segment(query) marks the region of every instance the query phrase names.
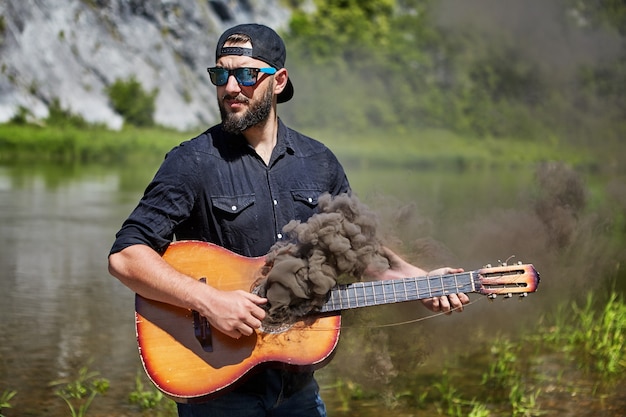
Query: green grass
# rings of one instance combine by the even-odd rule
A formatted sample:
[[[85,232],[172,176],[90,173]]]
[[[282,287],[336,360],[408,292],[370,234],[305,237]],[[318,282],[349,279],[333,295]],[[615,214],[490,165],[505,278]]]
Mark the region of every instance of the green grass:
[[[109,388],[109,379],[99,377],[99,372],[95,371],[90,371],[87,366],[83,366],[74,378],[67,378],[51,382],[49,386],[57,387],[55,391],[55,395],[62,399],[68,406],[72,417],[84,417],[96,396],[105,394]]]
[[[626,378],[626,351],[625,347],[626,305],[622,296],[612,292],[604,298],[590,292],[585,301],[562,304],[551,315],[546,315],[537,327],[523,333],[516,339],[499,335],[488,338],[477,347],[448,356],[444,365],[430,365],[431,369],[422,368],[426,372],[399,378],[386,388],[385,397],[398,391],[395,407],[406,412],[422,410],[424,415],[461,416],[529,416],[552,415],[551,404],[558,404],[564,394],[591,409],[598,409],[607,404],[608,398],[616,393],[615,388]],[[383,394],[365,391],[359,384],[347,379],[322,387],[326,390],[337,390],[336,396],[342,399],[341,410],[348,415],[358,409],[364,398],[372,402],[372,396]],[[382,397],[379,403],[386,403]]]
[[[303,132],[327,144],[334,151],[345,165],[376,168],[397,167],[424,169],[441,167],[459,169],[486,169],[492,167],[515,167],[548,160],[559,160],[575,165],[591,165],[596,159],[590,151],[564,147],[555,137],[531,142],[511,139],[477,138],[465,138],[443,130],[432,130],[391,132],[380,130],[358,134],[342,132]],[[160,128],[126,128],[120,131],[113,131],[100,127],[79,128],[68,126],[63,127],[53,126],[46,127],[24,124],[0,124],[0,162],[17,161],[47,161],[80,163],[99,162],[121,162],[136,159],[160,158],[174,146],[201,132],[182,132]]]
[[[425,129],[420,131],[403,131],[399,132],[379,131],[370,131],[360,134],[338,134],[330,132],[304,132],[326,144],[347,164],[353,163],[366,164],[372,167],[381,168],[388,166],[418,168],[436,168],[443,167],[463,169],[487,169],[493,167],[518,167],[533,163],[551,160],[560,160],[576,165],[587,165],[593,163],[593,157],[589,152],[563,146],[556,138],[531,142],[517,139],[496,138],[481,138],[463,137],[446,130]]]
[[[162,158],[164,153],[190,136],[184,133],[160,128],[129,128],[118,131],[113,131],[102,128],[93,127],[82,129],[71,127],[43,127],[32,125],[2,124],[0,128],[0,161],[4,162],[17,161],[46,161],[80,163],[126,161],[136,158]]]
[[[4,390],[0,396],[0,417],[4,417],[5,416],[1,413],[2,409],[7,409],[12,407],[11,401],[13,398],[17,393],[17,391],[13,390]]]
[[[151,384],[147,387],[145,382],[146,378],[141,370],[136,376],[135,381],[135,389],[129,395],[129,402],[134,405],[138,406],[141,410],[141,414],[144,415],[154,417],[174,417],[177,415],[177,411],[175,402],[167,398],[157,389]]]
[[[541,340],[547,347],[564,352],[577,363],[579,367],[587,372],[600,376],[603,381],[611,381],[624,375],[626,368],[626,302],[613,291],[606,300],[600,299],[592,293],[588,294],[584,303],[572,303],[570,308],[562,307],[550,320],[554,325],[543,327],[540,336]]]

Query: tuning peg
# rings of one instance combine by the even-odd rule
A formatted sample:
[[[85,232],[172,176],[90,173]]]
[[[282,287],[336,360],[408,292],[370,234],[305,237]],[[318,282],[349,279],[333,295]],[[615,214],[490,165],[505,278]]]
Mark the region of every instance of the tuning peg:
[[[503,297],[508,298],[512,298],[513,294],[512,296],[512,293],[508,293]]]
[[[522,293],[520,294],[519,295],[520,299],[523,298],[527,297],[529,295],[526,293]]]
[[[486,268],[492,268],[492,264],[487,264],[483,267]]]
[[[497,298],[497,294],[493,293],[492,293],[488,295],[488,298],[492,300],[496,299]]]

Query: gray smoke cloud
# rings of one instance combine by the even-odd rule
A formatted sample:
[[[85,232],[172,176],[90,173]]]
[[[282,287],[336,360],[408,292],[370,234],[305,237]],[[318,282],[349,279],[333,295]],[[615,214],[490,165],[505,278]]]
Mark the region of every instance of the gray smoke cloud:
[[[306,222],[292,221],[283,228],[283,232],[289,237],[288,241],[278,243],[271,249],[262,273],[266,280],[260,294],[268,298],[268,322],[282,323],[304,315],[321,307],[324,303],[330,289],[336,285],[340,277],[344,276],[353,281],[361,279],[367,270],[383,270],[389,268],[389,263],[383,252],[383,246],[377,235],[377,218],[357,197],[343,194],[334,198],[326,193],[319,198],[319,211]]]

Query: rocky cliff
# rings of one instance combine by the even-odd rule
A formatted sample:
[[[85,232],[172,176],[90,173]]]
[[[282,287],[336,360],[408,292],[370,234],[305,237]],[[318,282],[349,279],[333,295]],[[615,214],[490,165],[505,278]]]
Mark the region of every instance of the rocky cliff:
[[[160,124],[180,129],[192,128],[214,122],[218,117],[214,90],[205,68],[214,64],[214,50],[217,37],[226,28],[239,23],[250,22],[262,23],[279,30],[287,24],[290,12],[275,0],[45,0],[0,0],[0,122],[9,120],[21,106],[28,108],[36,118],[46,118],[48,106],[54,99],[59,99],[62,107],[90,122],[102,122],[113,128],[121,128],[122,118],[112,110],[105,89],[118,79],[127,80],[134,76],[147,92],[157,87],[155,121]]]

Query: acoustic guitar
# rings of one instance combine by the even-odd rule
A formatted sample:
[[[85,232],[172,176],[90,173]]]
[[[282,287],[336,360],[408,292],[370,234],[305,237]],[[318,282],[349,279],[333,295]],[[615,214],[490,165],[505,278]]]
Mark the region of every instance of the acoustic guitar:
[[[177,402],[191,402],[202,401],[222,393],[257,367],[264,365],[276,365],[317,369],[327,363],[338,343],[341,324],[340,310],[417,300],[455,293],[479,293],[493,298],[501,294],[507,297],[517,294],[523,296],[535,291],[539,282],[539,275],[531,263],[509,266],[486,267],[475,271],[456,274],[353,283],[334,287],[321,311],[309,315],[296,322],[277,325],[264,325],[250,336],[234,339],[210,328],[206,320],[194,311],[151,300],[136,294],[135,302],[136,332],[140,356],[147,375],[159,390]],[[216,245],[198,241],[179,241],[171,244],[162,257],[177,270],[222,290],[244,290],[254,292],[265,257],[252,258],[241,256]]]

